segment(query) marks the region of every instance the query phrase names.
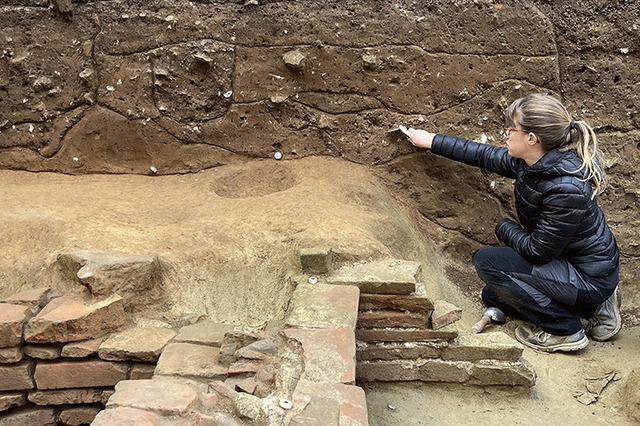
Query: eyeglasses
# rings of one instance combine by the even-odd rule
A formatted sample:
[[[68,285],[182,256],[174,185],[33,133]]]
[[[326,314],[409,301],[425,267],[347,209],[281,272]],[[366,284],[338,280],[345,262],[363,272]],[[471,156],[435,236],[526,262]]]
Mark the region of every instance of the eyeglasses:
[[[512,132],[517,132],[528,133],[524,131],[512,128],[506,128],[505,127],[504,132],[505,137],[509,137]]]

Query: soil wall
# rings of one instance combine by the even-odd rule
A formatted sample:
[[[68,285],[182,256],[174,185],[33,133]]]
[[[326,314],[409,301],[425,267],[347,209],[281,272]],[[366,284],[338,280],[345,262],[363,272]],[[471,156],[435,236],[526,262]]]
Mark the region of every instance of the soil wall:
[[[178,174],[282,154],[285,160],[319,155],[337,157],[374,168],[407,204],[415,206],[421,220],[435,223],[445,230],[432,238],[452,259],[450,275],[474,292],[480,284],[470,276],[469,254],[482,245],[496,243],[492,228],[499,219],[512,214],[511,182],[419,152],[385,132],[399,123],[500,144],[504,109],[513,99],[534,91],[552,92],[563,99],[576,119],[585,119],[596,129],[607,158],[610,187],[600,200],[623,253],[622,281],[626,291],[625,320],[640,323],[640,298],[636,281],[640,265],[640,230],[638,163],[640,156],[640,3],[629,1],[434,1],[309,0],[293,1],[126,1],[12,0],[1,1],[0,16],[0,169],[78,173]]]

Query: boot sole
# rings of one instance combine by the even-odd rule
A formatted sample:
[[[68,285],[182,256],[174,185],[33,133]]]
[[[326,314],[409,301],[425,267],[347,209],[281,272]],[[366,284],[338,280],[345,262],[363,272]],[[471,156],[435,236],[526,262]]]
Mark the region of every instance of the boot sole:
[[[550,352],[550,353],[559,351],[566,352],[571,352],[580,350],[585,348],[588,346],[589,342],[588,338],[585,336],[580,340],[575,342],[558,344],[550,346],[540,346],[527,341],[516,333],[515,336],[518,341],[523,344],[536,350],[544,352]]]

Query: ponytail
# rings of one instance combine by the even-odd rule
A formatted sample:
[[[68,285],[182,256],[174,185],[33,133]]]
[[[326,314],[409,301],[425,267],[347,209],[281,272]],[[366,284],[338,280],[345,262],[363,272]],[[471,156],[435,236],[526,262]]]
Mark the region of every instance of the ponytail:
[[[565,106],[554,97],[546,94],[531,94],[512,102],[505,114],[505,121],[508,127],[520,126],[523,131],[534,133],[537,137],[545,151],[556,149],[563,150],[574,149],[582,162],[581,166],[577,169],[569,172],[574,173],[584,170],[585,180],[592,182],[594,189],[592,198],[604,191],[606,185],[602,153],[598,150],[596,134],[586,122],[572,120]]]

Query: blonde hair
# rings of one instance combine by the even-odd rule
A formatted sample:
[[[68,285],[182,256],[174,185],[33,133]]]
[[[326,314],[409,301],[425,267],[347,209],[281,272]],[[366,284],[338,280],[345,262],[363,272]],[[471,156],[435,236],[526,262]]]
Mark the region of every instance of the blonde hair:
[[[508,108],[505,114],[505,122],[508,128],[518,126],[525,132],[535,134],[545,151],[556,149],[563,151],[571,149],[575,150],[582,161],[582,165],[572,173],[578,172],[582,170],[586,171],[585,181],[591,181],[595,189],[593,197],[603,192],[606,186],[602,154],[597,146],[597,137],[592,128],[585,121],[573,121],[564,105],[557,99],[550,95],[538,93],[526,96],[516,100]]]

